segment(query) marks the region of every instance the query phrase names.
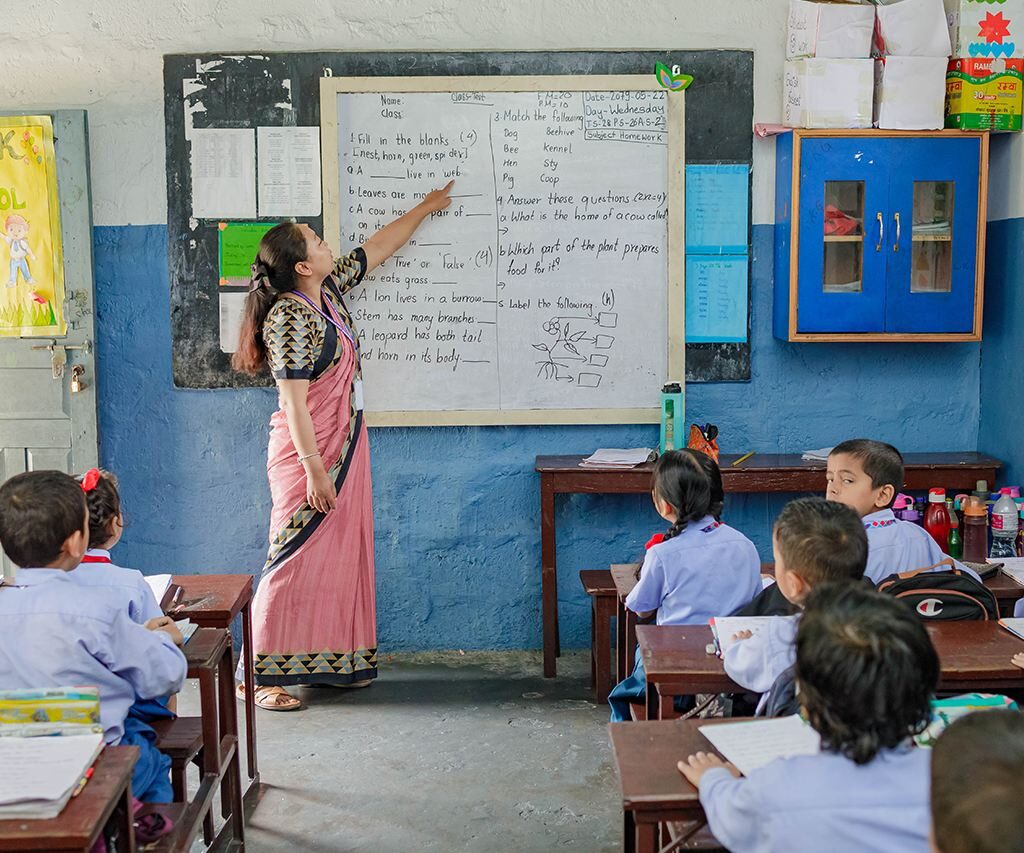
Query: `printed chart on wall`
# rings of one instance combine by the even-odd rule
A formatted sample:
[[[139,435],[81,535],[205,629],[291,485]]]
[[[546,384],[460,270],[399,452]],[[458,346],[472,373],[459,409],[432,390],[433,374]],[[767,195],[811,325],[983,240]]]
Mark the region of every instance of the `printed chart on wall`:
[[[649,422],[657,419],[658,390],[667,379],[684,375],[682,94],[666,94],[650,77],[590,77],[583,88],[572,78],[327,78],[321,84],[325,232],[336,251],[345,251],[415,204],[427,192],[455,179],[451,207],[427,219],[408,245],[370,275],[347,299],[361,338],[368,418],[374,424],[591,422]]]
[[[64,277],[61,230],[52,124],[50,116],[0,116],[0,336],[21,337],[65,335],[67,330],[63,315]]]

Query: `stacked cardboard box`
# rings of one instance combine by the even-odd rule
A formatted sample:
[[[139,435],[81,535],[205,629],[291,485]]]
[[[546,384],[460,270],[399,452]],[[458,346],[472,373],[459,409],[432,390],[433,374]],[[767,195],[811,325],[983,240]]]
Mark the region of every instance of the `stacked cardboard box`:
[[[1024,108],[1024,0],[944,0],[953,50],[946,76],[946,126],[955,128],[1021,131]]]

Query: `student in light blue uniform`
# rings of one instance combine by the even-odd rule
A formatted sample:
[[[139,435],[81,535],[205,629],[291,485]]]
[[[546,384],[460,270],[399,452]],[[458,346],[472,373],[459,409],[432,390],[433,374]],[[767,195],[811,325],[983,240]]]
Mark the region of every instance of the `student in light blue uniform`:
[[[896,518],[890,507],[904,482],[904,466],[901,454],[893,445],[867,439],[855,439],[840,443],[830,453],[827,464],[827,484],[826,499],[848,505],[861,515],[869,540],[868,564],[864,575],[876,585],[889,575],[936,566],[944,560],[950,559],[923,527]],[[958,561],[954,561],[955,567],[980,581],[978,574]]]
[[[153,729],[128,715],[136,699],[151,699],[180,690],[188,668],[179,647],[182,639],[172,620],[165,616],[141,626],[130,618],[121,595],[108,587],[88,587],[74,581],[69,574],[80,562],[88,546],[87,501],[79,483],[62,472],[42,471],[18,475],[0,487],[0,541],[6,554],[19,568],[14,585],[0,586],[0,621],[4,635],[0,647],[0,690],[95,685],[99,690],[105,742],[140,746],[140,756],[132,775],[133,794],[145,802],[170,802],[169,759],[156,749]]]
[[[813,588],[829,581],[859,581],[863,576],[868,553],[868,542],[862,523],[853,510],[845,505],[814,497],[794,500],[784,507],[774,525],[772,541],[777,587],[787,600],[798,607],[802,606]],[[769,691],[795,662],[795,639],[800,615],[772,617],[765,630],[753,635],[749,632],[741,632],[734,636],[741,641],[728,648],[724,655],[724,666],[727,674],[744,689],[762,695],[756,712],[764,712],[770,700]]]
[[[930,701],[938,680],[939,662],[926,631],[916,616],[901,603],[856,582],[824,584],[810,595],[796,635],[798,693],[805,717],[821,737],[821,754],[777,759],[742,778],[734,766],[702,752],[678,763],[680,771],[697,788],[711,830],[721,844],[734,853],[922,853],[929,851],[929,751],[913,747],[911,739],[931,721]]]
[[[141,572],[116,565],[111,560],[110,552],[120,540],[124,526],[117,480],[110,472],[92,469],[79,480],[86,497],[89,513],[89,547],[79,567],[69,574],[72,580],[83,585],[108,589],[113,594],[122,595],[131,620],[141,624],[164,615],[152,591]]]
[[[626,599],[625,606],[640,615],[649,616],[655,612],[657,625],[707,624],[710,618],[730,613],[746,604],[761,590],[760,563],[755,546],[742,534],[720,521],[725,498],[721,475],[716,463],[704,454],[689,449],[664,453],[655,466],[652,496],[657,512],[672,525],[665,534],[655,536],[649,543],[637,584]],[[612,723],[630,720],[629,704],[643,704],[646,696],[645,675],[638,649],[633,673],[614,688],[609,695]]]

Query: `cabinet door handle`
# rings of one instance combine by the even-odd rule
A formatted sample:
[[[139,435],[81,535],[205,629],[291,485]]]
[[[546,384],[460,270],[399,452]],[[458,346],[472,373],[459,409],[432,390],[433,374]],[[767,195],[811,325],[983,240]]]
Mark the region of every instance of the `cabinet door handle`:
[[[884,241],[884,221],[882,212],[878,211],[876,215],[878,226],[878,239],[876,243],[876,252],[880,252]]]
[[[899,252],[899,245],[901,228],[900,221],[900,216],[899,212],[894,213],[895,227],[895,241],[893,247],[894,252]]]

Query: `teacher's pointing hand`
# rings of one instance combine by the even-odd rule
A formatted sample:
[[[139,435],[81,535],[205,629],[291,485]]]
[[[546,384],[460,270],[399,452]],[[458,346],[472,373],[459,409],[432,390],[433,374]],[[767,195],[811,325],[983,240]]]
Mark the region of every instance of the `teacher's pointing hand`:
[[[422,202],[423,207],[430,213],[445,209],[450,205],[452,200],[449,193],[455,182],[452,178],[443,188],[427,193]]]

